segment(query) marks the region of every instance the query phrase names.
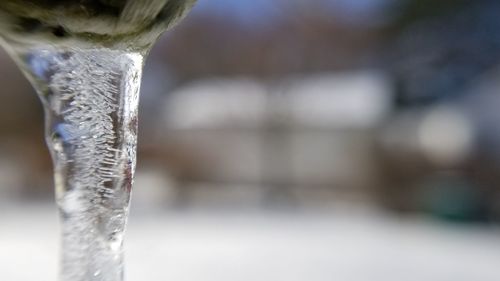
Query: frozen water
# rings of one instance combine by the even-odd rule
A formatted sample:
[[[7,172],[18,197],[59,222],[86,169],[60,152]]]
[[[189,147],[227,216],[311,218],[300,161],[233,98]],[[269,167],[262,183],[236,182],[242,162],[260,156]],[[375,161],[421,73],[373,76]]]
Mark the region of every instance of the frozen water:
[[[310,210],[303,212],[256,211],[244,212],[235,209],[215,210],[206,208],[164,212],[157,209],[140,210],[132,208],[130,228],[127,232],[127,275],[129,281],[264,281],[273,280],[282,281],[441,281],[445,280],[474,281],[500,281],[500,237],[498,229],[476,225],[448,225],[414,217],[400,217],[371,209],[359,210],[348,204],[334,209]],[[12,281],[54,280],[57,257],[53,250],[57,243],[55,214],[49,205],[36,206],[31,202],[27,204],[18,203],[7,208],[3,206],[0,216],[0,280]],[[146,186],[135,185],[140,190]]]
[[[63,240],[62,267],[62,280],[81,281],[105,281],[123,280],[123,260],[122,239],[127,218],[131,187],[135,164],[138,96],[143,57],[139,54],[105,49],[82,50],[78,49],[61,50],[43,49],[39,48],[21,55],[26,72],[31,79],[45,107],[46,119],[46,139],[53,158],[55,171],[56,196],[62,219]]]
[[[63,239],[62,252],[62,281],[118,281],[123,279],[122,240],[128,213],[128,208],[135,165],[138,96],[143,57],[160,34],[180,20],[194,4],[195,0],[172,1],[168,0],[126,1],[42,1],[13,0],[0,2],[0,42],[17,62],[35,87],[45,107],[46,123],[46,139],[54,161],[56,194],[62,220]]]

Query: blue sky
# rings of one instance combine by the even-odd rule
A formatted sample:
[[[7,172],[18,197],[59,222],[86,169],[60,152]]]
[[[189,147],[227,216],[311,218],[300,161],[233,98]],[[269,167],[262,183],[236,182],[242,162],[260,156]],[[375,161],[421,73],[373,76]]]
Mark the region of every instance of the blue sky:
[[[198,3],[193,12],[196,13],[206,13],[215,14],[227,17],[229,14],[234,19],[242,23],[253,24],[265,23],[277,18],[281,13],[279,3],[286,3],[286,1],[266,0],[198,0]],[[337,16],[348,21],[358,21],[367,16],[372,15],[384,4],[392,0],[315,0],[324,4],[325,8],[332,12],[332,16]],[[313,0],[301,0],[305,3]]]
[[[279,15],[279,10],[276,10],[277,6],[275,0],[199,0],[193,12],[196,13],[204,13],[215,14],[225,16],[231,15],[231,17],[243,23],[255,24],[255,23],[272,21],[276,17]]]

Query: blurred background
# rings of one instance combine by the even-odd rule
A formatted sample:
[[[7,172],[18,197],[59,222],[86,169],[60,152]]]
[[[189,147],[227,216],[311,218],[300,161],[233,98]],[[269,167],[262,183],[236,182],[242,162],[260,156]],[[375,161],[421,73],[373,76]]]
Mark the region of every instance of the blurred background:
[[[500,22],[500,2],[492,0],[201,0],[184,22],[161,39],[150,54],[143,77],[138,164],[127,239],[129,280],[335,280],[339,281],[416,280],[500,280],[500,228]],[[33,90],[4,52],[0,58],[0,264],[12,266],[0,269],[1,280],[55,280],[57,261],[57,217],[54,205],[50,156],[44,144],[42,108]]]

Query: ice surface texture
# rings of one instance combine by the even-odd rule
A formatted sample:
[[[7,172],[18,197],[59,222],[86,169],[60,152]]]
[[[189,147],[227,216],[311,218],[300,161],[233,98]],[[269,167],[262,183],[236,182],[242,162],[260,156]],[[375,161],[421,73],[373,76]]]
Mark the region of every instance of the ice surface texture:
[[[61,274],[61,281],[123,281],[123,234],[126,222],[135,165],[138,95],[143,58],[159,35],[179,21],[193,5],[196,0],[4,0],[0,0],[0,42],[17,62],[37,91],[45,107],[46,123],[46,139],[54,161],[56,195],[61,214],[63,235]]]
[[[135,167],[136,155],[137,112],[139,88],[142,66],[142,55],[106,49],[78,49],[59,51],[48,49],[35,49],[37,50],[21,55],[25,68],[32,80],[45,107],[46,119],[46,139],[54,161],[57,202],[61,213],[63,234],[62,281],[117,281],[123,279],[123,260],[122,239],[127,217],[132,181]]]

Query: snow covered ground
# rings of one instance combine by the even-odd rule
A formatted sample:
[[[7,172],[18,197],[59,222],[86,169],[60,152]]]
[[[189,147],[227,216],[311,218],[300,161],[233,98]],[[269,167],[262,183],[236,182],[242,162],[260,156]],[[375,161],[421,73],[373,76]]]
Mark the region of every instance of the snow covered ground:
[[[155,280],[190,281],[346,281],[472,281],[500,281],[500,231],[481,227],[468,227],[439,224],[419,219],[404,220],[374,212],[329,211],[325,212],[238,212],[234,213],[209,211],[173,212],[158,211],[136,214],[131,218],[126,240],[127,256],[127,281]],[[58,231],[56,210],[50,206],[24,206],[0,208],[0,280],[11,281],[57,281]]]

